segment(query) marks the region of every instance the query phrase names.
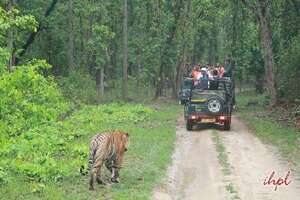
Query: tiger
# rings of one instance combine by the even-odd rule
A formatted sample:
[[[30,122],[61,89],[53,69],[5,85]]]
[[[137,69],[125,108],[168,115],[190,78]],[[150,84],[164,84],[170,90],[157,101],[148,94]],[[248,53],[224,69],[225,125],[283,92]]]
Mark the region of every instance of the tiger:
[[[89,164],[88,170],[89,168],[90,174],[89,189],[94,191],[94,184],[95,180],[100,184],[106,184],[101,178],[100,172],[103,164],[105,165],[107,169],[111,172],[111,182],[118,183],[119,171],[121,167],[123,160],[124,154],[127,150],[129,145],[129,133],[121,131],[114,131],[112,132],[107,132],[96,134],[92,139],[90,145],[89,160],[88,164]]]

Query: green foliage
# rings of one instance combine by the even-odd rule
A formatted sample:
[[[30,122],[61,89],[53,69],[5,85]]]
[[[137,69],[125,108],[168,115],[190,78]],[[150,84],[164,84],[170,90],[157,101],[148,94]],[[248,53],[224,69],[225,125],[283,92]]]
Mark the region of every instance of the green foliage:
[[[55,181],[59,181],[64,178],[72,175],[78,176],[80,166],[86,166],[87,162],[88,148],[88,138],[93,134],[108,127],[114,127],[117,125],[131,123],[140,123],[147,120],[155,112],[150,109],[139,104],[135,105],[115,103],[113,104],[107,104],[99,106],[86,106],[77,112],[71,117],[64,122],[51,120],[35,127],[33,125],[29,130],[25,131],[19,136],[1,141],[0,155],[2,158],[0,162],[0,179],[7,171],[25,177],[29,180],[38,182]]]
[[[7,183],[7,174],[3,168],[1,166],[0,168],[0,186]]]
[[[21,28],[30,28],[34,30],[35,30],[36,25],[37,25],[35,20],[33,16],[31,15],[26,15],[22,16],[18,15],[20,14],[19,10],[18,10],[14,8],[9,11],[4,10],[1,6],[0,8],[0,26],[1,34],[9,29],[14,27]]]
[[[284,100],[288,100],[292,101],[295,100],[300,99],[300,87],[298,83],[299,82],[300,72],[300,39],[299,37],[295,37],[286,48],[281,57],[279,66],[278,67],[278,84],[277,82],[279,93],[279,97]]]
[[[2,41],[6,41],[7,33],[9,31],[13,31],[15,35],[14,36],[15,43],[19,40],[22,35],[23,31],[27,32],[28,31],[32,32],[36,32],[38,24],[33,15],[22,15],[19,10],[14,7],[9,11],[4,10],[1,6],[0,9],[0,45],[3,45]]]
[[[0,74],[3,74],[6,69],[5,70],[7,62],[8,61],[10,56],[9,51],[5,48],[1,48],[0,46]]]
[[[261,139],[264,142],[276,146],[279,150],[282,155],[282,157],[291,162],[297,166],[299,166],[300,162],[300,151],[299,144],[300,138],[299,129],[295,128],[293,123],[291,124],[283,121],[282,119],[291,120],[291,113],[286,114],[287,110],[282,110],[275,108],[271,110],[267,107],[263,106],[263,102],[265,97],[262,95],[258,95],[253,92],[244,92],[237,95],[237,108],[238,114],[249,126],[253,131],[257,137]],[[259,105],[253,107],[246,104],[250,101],[258,101]]]
[[[14,43],[12,42],[16,42],[19,41],[20,37],[22,36],[21,32],[31,31],[35,32],[37,28],[38,25],[36,20],[35,19],[32,15],[21,15],[19,10],[13,7],[8,11],[4,10],[1,6],[0,9],[0,72],[1,76],[3,74],[5,70],[5,66],[7,65],[8,61],[11,56],[13,51],[12,47]],[[11,40],[11,47],[4,48],[6,47],[3,46],[7,46],[8,40]],[[10,32],[13,38],[9,38],[8,36],[8,32]]]
[[[175,102],[171,101],[163,104],[156,102],[155,111],[151,108],[137,104],[131,104],[117,103],[94,106],[85,106],[80,110],[77,111],[64,121],[48,123],[22,134],[22,138],[12,141],[6,146],[1,145],[0,164],[3,170],[6,181],[0,188],[0,196],[6,199],[15,199],[21,196],[25,199],[64,199],[68,200],[91,199],[103,199],[104,193],[113,199],[147,199],[151,194],[154,188],[162,181],[169,162],[170,162],[176,136],[175,131],[175,126],[180,108]],[[87,166],[87,158],[88,148],[91,137],[95,134],[110,129],[116,129],[130,132],[130,147],[125,157],[124,164],[121,170],[120,175],[121,183],[116,184],[109,188],[100,186],[96,188],[96,192],[88,192],[88,176],[83,176],[79,174],[79,169],[81,165]],[[105,168],[102,172],[105,180],[109,178],[109,173]]]
[[[51,77],[45,78],[39,71],[42,69],[50,67],[43,61],[34,61],[26,65],[20,66],[11,73],[5,72],[0,76],[0,120],[1,132],[5,135],[14,136],[19,135],[24,131],[46,122],[56,120],[60,115],[68,110],[69,104],[65,102],[55,83]]]
[[[96,56],[96,64],[95,68],[98,69],[104,67],[104,65],[108,62],[109,58],[109,56],[108,49],[110,40],[114,38],[115,37],[115,33],[109,30],[109,27],[104,25],[94,25],[93,29],[95,33],[92,38],[88,41],[87,51],[92,55]]]
[[[96,132],[110,128],[129,127],[144,134],[155,133],[150,136],[135,134],[134,154],[138,159],[132,159],[140,165],[129,165],[137,171],[134,173],[127,169],[128,184],[119,186],[128,189],[124,194],[118,193],[118,188],[114,188],[118,197],[133,195],[130,188],[136,181],[131,177],[138,178],[145,173],[147,178],[154,180],[153,174],[159,174],[155,163],[149,159],[167,160],[172,146],[170,142],[173,136],[161,131],[171,129],[164,127],[165,119],[173,119],[174,115],[164,119],[150,109],[137,105],[117,103],[98,106],[86,106],[64,121],[58,121],[61,115],[69,116],[71,104],[65,101],[64,97],[77,104],[95,104],[109,95],[119,96],[121,92],[123,49],[123,1],[100,1],[72,0],[74,6],[70,8],[68,3],[57,3],[45,17],[45,12],[49,10],[52,0],[34,0],[12,1],[12,9],[8,12],[7,0],[1,2],[0,15],[0,173],[0,184],[9,183],[9,175],[17,175],[31,181],[30,190],[35,193],[42,193],[46,191],[44,183],[51,179],[54,183],[68,177],[78,178],[78,168],[86,162],[87,146],[90,136]],[[228,1],[195,0],[185,1],[149,1],[135,0],[129,2],[128,8],[129,84],[129,96],[135,100],[144,95],[149,95],[161,78],[175,82],[178,67],[188,63],[204,62],[222,63],[227,56],[232,57],[237,63],[236,79],[241,82],[250,79],[263,82],[264,67],[259,26],[253,14],[240,0]],[[267,9],[272,32],[274,54],[277,74],[276,79],[280,97],[293,101],[300,97],[298,80],[300,76],[299,15],[291,1],[270,1]],[[8,60],[18,55],[31,33],[36,32],[39,23],[39,33],[19,61],[25,65],[13,66],[13,73],[6,72]],[[99,74],[99,69],[104,69],[106,89],[104,96],[100,96],[96,89],[95,76]],[[74,43],[73,55],[76,66],[75,70],[69,68],[68,61],[70,42]],[[45,61],[25,62],[34,58],[42,58],[52,65],[52,69]],[[143,170],[138,167],[145,166],[145,160],[150,161],[146,164],[152,171]],[[53,73],[56,78],[42,76]],[[138,196],[143,199],[147,196],[138,192]],[[134,186],[137,191],[143,186]],[[260,95],[259,102],[265,101]],[[72,18],[67,15],[71,10]],[[153,187],[146,185],[149,191]],[[154,121],[153,116],[161,121]],[[58,85],[53,81],[58,79]],[[153,147],[154,142],[159,144]],[[142,123],[144,127],[138,127]]]
[[[58,82],[59,85],[62,90],[63,93],[66,98],[71,100],[72,102],[79,103],[93,104],[98,103],[101,97],[97,92],[96,89],[96,85],[95,81],[88,73],[83,70],[75,70],[70,73],[67,77],[59,77],[57,78]]]

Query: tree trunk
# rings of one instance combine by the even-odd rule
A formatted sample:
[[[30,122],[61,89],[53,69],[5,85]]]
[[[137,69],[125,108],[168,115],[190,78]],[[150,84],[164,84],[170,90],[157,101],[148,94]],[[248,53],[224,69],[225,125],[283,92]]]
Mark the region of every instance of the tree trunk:
[[[294,7],[296,12],[297,12],[298,15],[300,15],[300,2],[299,2],[296,0],[291,0],[292,3]]]
[[[208,62],[209,64],[213,64],[215,61],[214,57],[215,57],[214,41],[213,36],[210,36],[209,41],[208,57]]]
[[[172,95],[174,99],[178,99],[178,93],[181,82],[181,78],[184,73],[184,69],[187,73],[187,63],[188,51],[187,53],[188,47],[187,48],[188,44],[187,36],[186,34],[190,32],[188,25],[187,27],[187,23],[190,19],[191,7],[191,0],[187,0],[183,7],[182,14],[181,31],[182,39],[181,56],[179,56],[177,66],[176,64],[175,77],[176,78],[172,79],[174,86],[173,88],[174,90]],[[195,40],[194,38],[194,42],[193,51],[192,55],[194,55],[195,49],[195,45],[197,37],[197,35]],[[195,57],[190,60],[195,60]]]
[[[267,11],[268,7],[268,2],[265,0],[258,0],[258,3],[254,7],[249,1],[245,0],[242,0],[242,1],[256,16],[259,22],[260,31],[261,37],[260,36],[262,46],[264,50],[264,59],[267,87],[268,92],[271,98],[271,105],[273,105],[277,103],[277,95],[275,79],[274,70],[275,66],[273,50],[272,37],[271,27],[267,17],[268,13]]]
[[[96,69],[95,77],[96,79],[96,86],[98,94],[101,94],[101,69]]]
[[[14,65],[13,60],[14,60],[13,57],[14,57],[13,52],[14,52],[13,49],[13,31],[10,27],[7,34],[7,48],[10,54],[9,60],[7,64],[7,69],[10,73],[12,70],[12,66]],[[6,12],[11,12],[12,8],[13,1],[9,0],[7,4]],[[12,17],[12,14],[10,13],[9,16]]]
[[[238,47],[237,46],[237,39],[238,35],[237,31],[238,27],[237,28],[238,20],[238,10],[240,9],[239,2],[238,0],[234,0],[233,3],[234,8],[232,20],[232,36],[231,51],[232,57],[235,61],[236,60]]]
[[[156,99],[161,96],[163,95],[163,89],[164,83],[163,85],[164,79],[163,67],[164,65],[164,56],[160,55],[160,66],[158,75],[158,79],[156,83],[155,99]],[[161,49],[160,47],[160,51],[161,53]]]
[[[97,91],[102,97],[104,94],[104,69],[103,67],[101,68],[96,70],[96,83]]]
[[[174,19],[174,23],[170,28],[168,32],[168,35],[165,44],[165,46],[162,50],[161,48],[160,59],[160,65],[158,77],[158,82],[156,88],[155,96],[154,99],[157,99],[158,97],[163,95],[164,77],[164,68],[170,63],[167,63],[167,54],[175,36],[181,14],[181,8],[183,4],[183,1],[181,0],[177,0],[176,3],[175,7],[173,11]]]
[[[123,77],[122,92],[122,96],[125,101],[128,97],[128,45],[127,20],[128,15],[127,4],[127,0],[124,0],[124,12],[123,29],[123,46],[124,44],[123,51]]]
[[[80,33],[80,54],[79,54],[80,56],[78,62],[80,67],[84,66],[84,59],[83,59],[85,54],[84,51],[85,53],[84,37],[83,19],[82,13],[80,13],[79,16]]]
[[[73,0],[69,0],[68,3],[68,35],[69,39],[68,44],[68,68],[69,72],[74,70],[74,38],[73,21]]]
[[[137,94],[141,93],[140,92],[140,87],[141,79],[140,81],[141,77],[142,76],[140,76],[142,72],[141,67],[141,48],[139,47],[137,51],[137,75],[136,73],[137,81]]]
[[[256,93],[261,94],[263,93],[263,77],[260,73],[256,73],[255,78],[255,85]]]
[[[179,90],[181,80],[180,79],[181,75],[182,76],[181,70],[182,72],[181,68],[182,70],[182,66],[184,63],[183,64],[182,59],[180,59],[177,64],[176,68],[175,83],[175,91],[173,93],[173,98],[177,98],[179,96],[177,95]]]
[[[179,61],[176,68],[175,85],[175,94],[173,91],[173,98],[177,98],[178,97],[178,93],[181,82],[181,78],[183,74],[182,71],[183,73],[183,71],[186,67],[186,57],[187,51],[186,53],[187,49],[185,43],[183,49],[183,55],[182,57]]]
[[[89,41],[93,34],[93,26],[95,13],[94,12],[90,12],[86,17],[87,17],[87,25],[85,31],[85,37],[84,42],[85,46],[84,57],[84,62],[83,62],[86,68],[89,72],[91,75],[93,72],[93,59],[91,55],[91,52],[86,48]],[[96,0],[89,0],[89,3],[91,7],[94,7],[95,1]]]
[[[177,99],[177,95],[176,82],[174,82],[174,77],[171,77],[170,81],[169,79],[169,85],[171,86],[172,90],[172,97],[173,99]]]
[[[39,23],[38,27],[37,28],[36,32],[32,32],[28,38],[26,42],[23,46],[22,49],[19,54],[18,57],[15,58],[15,64],[17,65],[19,63],[20,59],[26,52],[29,47],[34,41],[36,36],[40,31],[42,28],[42,23]],[[56,4],[57,4],[58,0],[52,0],[52,2],[46,11],[44,15],[45,18],[47,18],[51,13],[54,9]]]
[[[101,73],[100,82],[101,86],[100,89],[100,93],[103,97],[105,90],[104,79],[105,75],[104,72],[104,68],[101,68],[101,70],[100,75]]]
[[[277,96],[275,80],[274,69],[275,65],[274,61],[274,57],[272,43],[272,39],[271,28],[269,22],[267,18],[267,14],[266,10],[267,8],[260,3],[259,7],[258,12],[259,23],[261,31],[261,40],[264,51],[264,58],[266,75],[267,87],[267,89],[270,95],[271,99],[271,103],[272,105],[276,104],[277,100]]]

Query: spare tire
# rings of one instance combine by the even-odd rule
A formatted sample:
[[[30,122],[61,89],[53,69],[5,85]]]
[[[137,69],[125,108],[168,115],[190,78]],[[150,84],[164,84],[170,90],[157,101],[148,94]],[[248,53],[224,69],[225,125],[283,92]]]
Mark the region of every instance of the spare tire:
[[[215,96],[211,98],[210,98],[207,103],[208,111],[214,114],[216,114],[222,111],[223,109],[224,102],[220,97],[216,96]]]

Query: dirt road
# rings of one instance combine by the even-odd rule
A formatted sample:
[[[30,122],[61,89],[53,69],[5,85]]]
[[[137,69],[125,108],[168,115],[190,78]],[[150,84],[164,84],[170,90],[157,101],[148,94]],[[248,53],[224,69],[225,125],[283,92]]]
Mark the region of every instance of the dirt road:
[[[283,178],[278,183],[283,182],[288,173],[291,169],[288,163],[282,160],[274,148],[264,144],[252,134],[240,120],[234,117],[232,123],[232,130],[228,132],[221,131],[212,127],[195,131],[186,131],[183,119],[180,119],[177,128],[177,138],[175,151],[173,155],[173,163],[169,168],[167,177],[164,184],[158,187],[154,192],[152,200],[202,200],[220,200],[227,199],[260,200],[275,200],[279,199],[300,200],[300,178],[293,170],[286,180],[287,185],[283,183],[277,187],[276,192],[272,180],[274,178],[277,182],[279,177]],[[269,180],[270,176],[273,171],[275,172],[274,177]],[[268,181],[272,184],[268,185],[263,184]]]

